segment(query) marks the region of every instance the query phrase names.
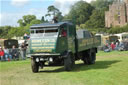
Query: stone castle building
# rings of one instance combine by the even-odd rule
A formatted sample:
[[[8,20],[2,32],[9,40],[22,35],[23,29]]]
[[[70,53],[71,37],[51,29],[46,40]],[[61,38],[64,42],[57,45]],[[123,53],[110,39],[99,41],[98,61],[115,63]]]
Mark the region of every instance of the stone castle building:
[[[122,26],[126,25],[128,22],[128,0],[115,0],[112,5],[109,6],[109,11],[106,11],[105,14],[105,26],[109,28],[109,27]]]

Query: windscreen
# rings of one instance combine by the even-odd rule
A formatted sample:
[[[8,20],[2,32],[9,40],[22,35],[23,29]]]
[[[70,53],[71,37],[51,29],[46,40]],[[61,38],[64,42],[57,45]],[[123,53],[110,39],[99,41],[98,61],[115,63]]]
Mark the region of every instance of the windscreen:
[[[57,37],[58,33],[58,29],[56,28],[43,28],[41,29],[33,29],[29,30],[31,31],[31,37],[37,36],[36,37],[38,36],[43,37],[50,37],[48,36],[53,37]]]

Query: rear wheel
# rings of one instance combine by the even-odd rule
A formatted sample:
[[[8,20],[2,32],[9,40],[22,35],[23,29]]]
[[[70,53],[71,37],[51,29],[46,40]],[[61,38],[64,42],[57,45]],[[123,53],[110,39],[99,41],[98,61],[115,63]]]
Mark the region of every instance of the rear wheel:
[[[74,56],[70,53],[69,52],[67,56],[64,60],[64,66],[66,71],[71,71],[75,63],[75,61]]]
[[[88,51],[90,52],[84,53],[83,58],[84,64],[89,64],[87,65],[94,64],[95,63],[96,57],[96,52],[94,51],[95,52]]]
[[[91,59],[91,64],[95,64],[96,56],[96,52],[92,52],[91,54],[92,60]]]
[[[32,72],[37,73],[39,70],[39,63],[36,62],[35,59],[31,59],[31,64]]]

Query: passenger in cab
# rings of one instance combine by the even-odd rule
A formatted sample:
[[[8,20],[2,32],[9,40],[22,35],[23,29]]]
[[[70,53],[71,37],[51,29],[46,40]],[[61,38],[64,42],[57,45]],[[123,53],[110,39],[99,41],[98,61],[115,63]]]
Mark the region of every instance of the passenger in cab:
[[[110,52],[111,50],[111,48],[109,44],[107,43],[104,48],[104,52]]]
[[[66,29],[65,31],[63,27],[62,29],[62,37],[66,37],[67,35]]]

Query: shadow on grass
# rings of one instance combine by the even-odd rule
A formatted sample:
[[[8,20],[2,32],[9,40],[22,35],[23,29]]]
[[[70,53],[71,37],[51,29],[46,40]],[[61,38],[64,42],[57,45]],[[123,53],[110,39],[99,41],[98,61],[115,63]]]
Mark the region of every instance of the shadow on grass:
[[[111,67],[111,65],[122,61],[116,60],[112,61],[96,61],[96,63],[92,65],[86,65],[82,63],[76,64],[75,65],[73,69],[71,69],[73,70],[68,72],[74,72],[85,71],[93,69],[106,69],[110,67]],[[64,72],[64,70],[65,72],[64,67],[59,67],[61,68],[58,68],[54,70],[45,70],[38,72],[40,73],[44,72],[47,73],[51,73]]]

